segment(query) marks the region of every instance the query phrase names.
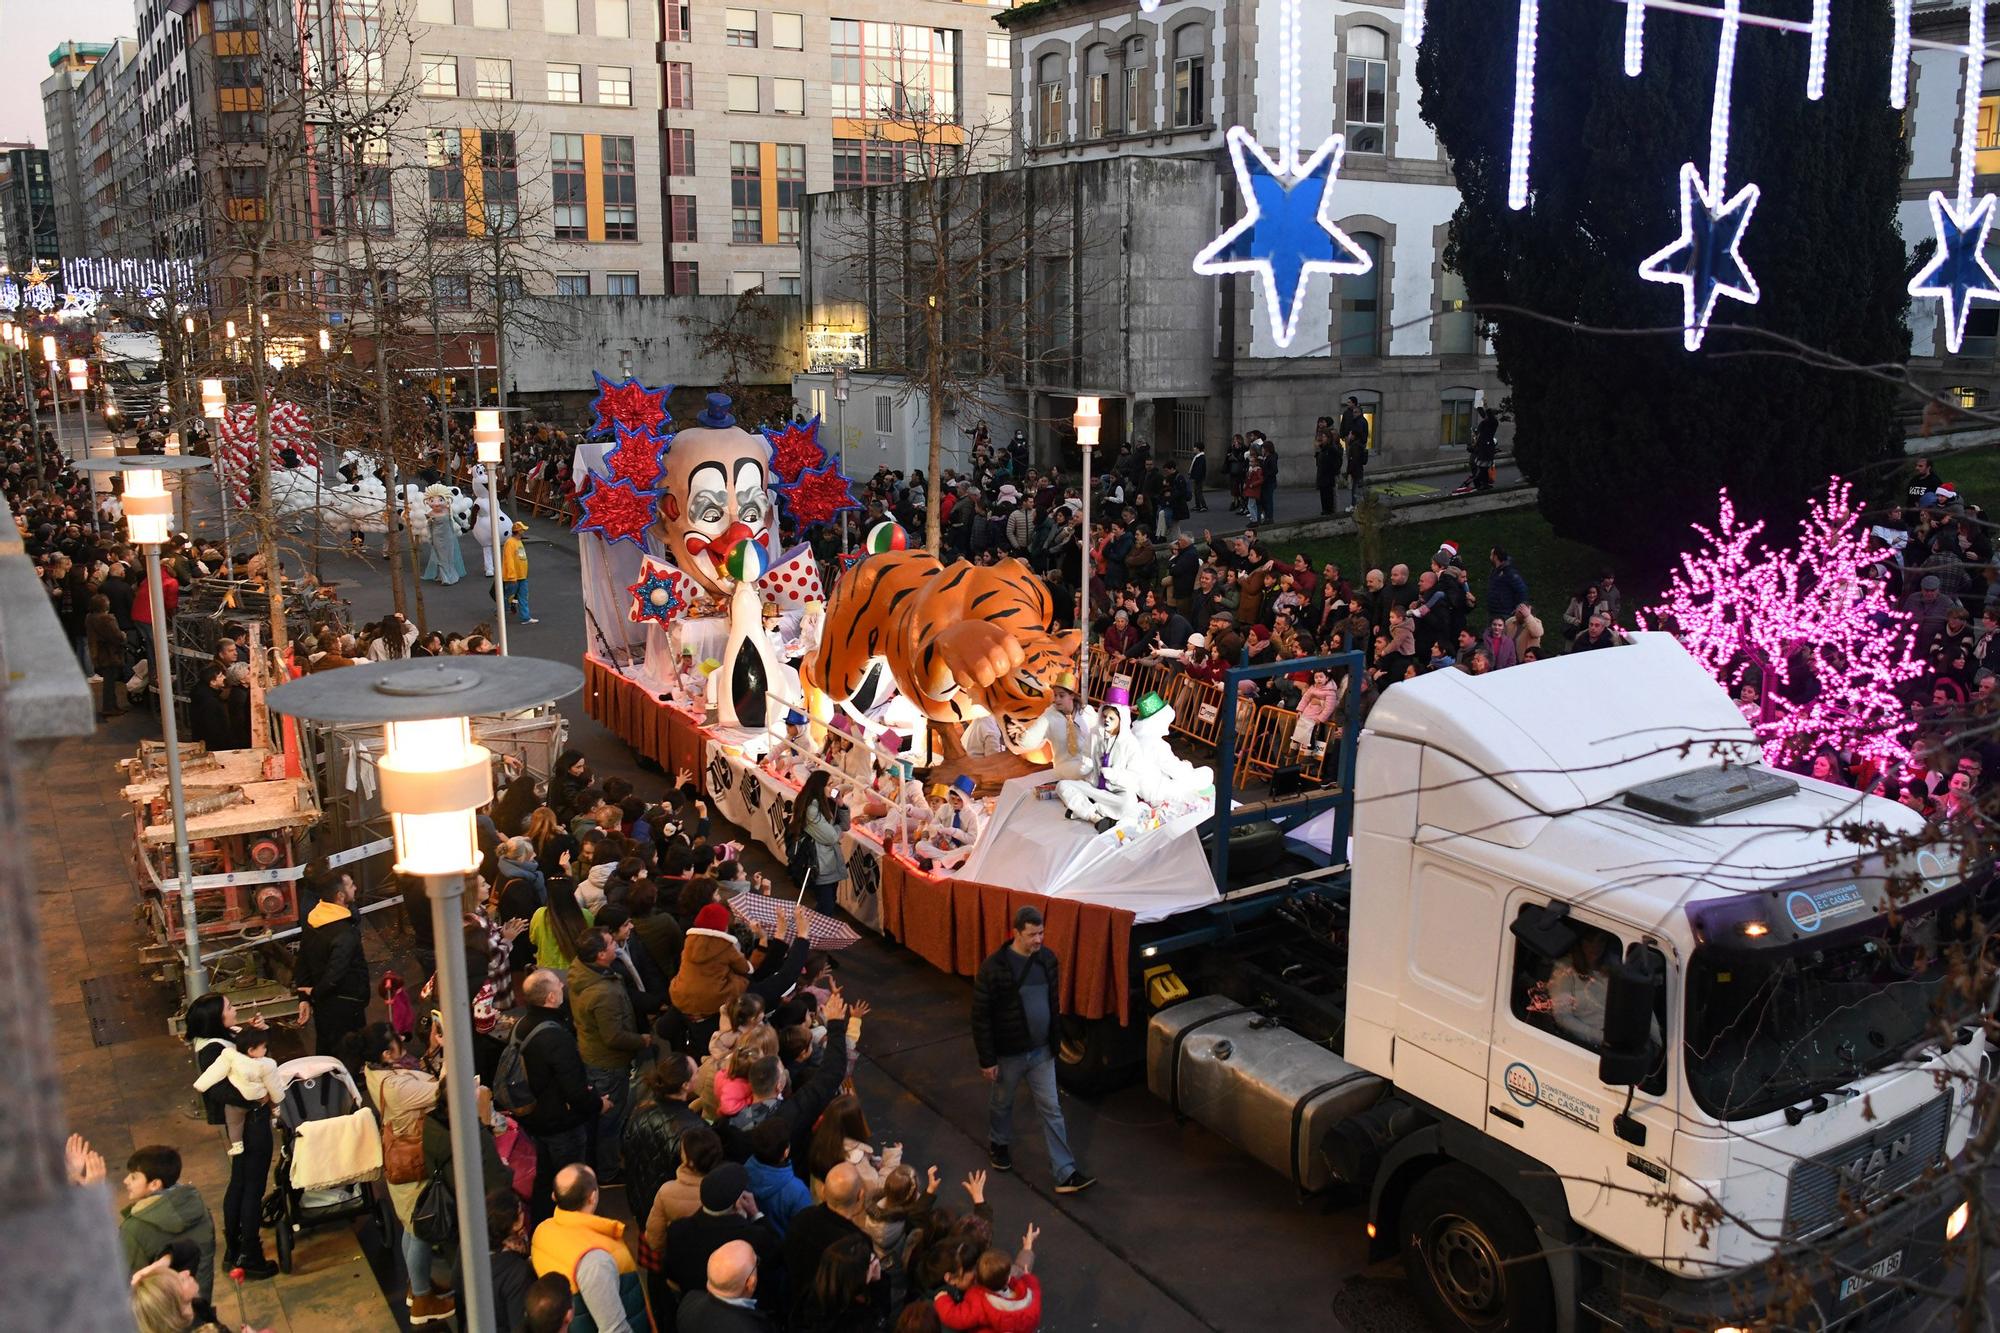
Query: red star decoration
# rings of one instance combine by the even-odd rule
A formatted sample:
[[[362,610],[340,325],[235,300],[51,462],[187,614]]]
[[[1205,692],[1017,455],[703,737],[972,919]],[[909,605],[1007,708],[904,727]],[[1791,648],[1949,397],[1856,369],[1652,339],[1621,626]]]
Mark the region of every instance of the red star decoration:
[[[594,414],[593,433],[599,433],[612,429],[658,432],[668,416],[665,402],[671,387],[648,389],[634,377],[615,383],[594,372],[599,391],[591,406]]]
[[[794,520],[803,528],[809,525],[828,521],[844,509],[858,510],[862,507],[853,496],[849,479],[842,475],[837,462],[832,462],[817,471],[809,470],[801,472],[793,483],[782,489],[784,500]]]
[[[619,426],[616,430],[618,444],[604,455],[608,479],[628,481],[640,489],[650,489],[656,486],[662,469],[661,460],[668,442],[665,438],[644,431],[634,430]]]
[[[803,472],[823,465],[829,456],[817,440],[820,420],[816,415],[810,422],[802,425],[794,423],[775,433],[767,429],[763,432],[773,447],[772,471],[782,485],[794,484]]]
[[[654,497],[623,481],[610,481],[594,478],[581,498],[583,516],[573,529],[579,534],[590,531],[598,532],[608,544],[625,539],[643,547],[643,533],[655,518]]]

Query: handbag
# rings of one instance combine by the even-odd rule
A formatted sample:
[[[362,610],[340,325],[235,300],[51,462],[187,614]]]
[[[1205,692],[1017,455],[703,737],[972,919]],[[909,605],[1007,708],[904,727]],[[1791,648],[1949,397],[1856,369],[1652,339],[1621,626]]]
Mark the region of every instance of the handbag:
[[[447,1250],[456,1245],[458,1237],[458,1220],[454,1181],[448,1171],[432,1172],[411,1209],[409,1231],[434,1250]]]
[[[421,1138],[406,1138],[398,1136],[386,1119],[382,1125],[383,1167],[385,1180],[391,1184],[407,1184],[422,1180],[424,1175]]]

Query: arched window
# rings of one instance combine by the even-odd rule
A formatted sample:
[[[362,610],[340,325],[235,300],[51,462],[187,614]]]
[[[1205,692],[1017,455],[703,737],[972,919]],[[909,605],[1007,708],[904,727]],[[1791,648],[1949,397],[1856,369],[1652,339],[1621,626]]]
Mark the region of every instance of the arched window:
[[[1453,387],[1443,390],[1440,401],[1440,448],[1466,450],[1471,447],[1475,393],[1471,388]]]
[[[1059,144],[1065,136],[1065,57],[1053,52],[1040,57],[1037,63],[1038,94],[1037,101],[1038,143],[1045,145]]]
[[[1469,305],[1465,283],[1462,277],[1448,269],[1441,271],[1439,289],[1439,311],[1434,351],[1441,355],[1471,354],[1476,351],[1476,321]]]
[[[1152,86],[1144,38],[1133,38],[1124,48],[1123,127],[1126,134],[1144,133],[1151,125]]]
[[[1112,89],[1108,48],[1100,43],[1087,49],[1084,62],[1086,97],[1085,120],[1085,137],[1089,139],[1103,138],[1109,132]]]
[[[1388,38],[1382,30],[1366,26],[1350,29],[1346,39],[1345,129],[1347,153],[1383,154],[1386,150],[1386,98],[1388,78]]]
[[[1177,28],[1173,34],[1173,126],[1178,127],[1198,126],[1206,122],[1206,62],[1207,44],[1206,35],[1201,25],[1190,23]]]
[[[1382,272],[1383,241],[1380,236],[1366,232],[1351,233],[1351,239],[1372,261],[1369,271],[1362,274],[1342,274],[1339,279],[1340,316],[1336,354],[1343,357],[1379,356],[1381,352],[1380,311],[1379,296]]]

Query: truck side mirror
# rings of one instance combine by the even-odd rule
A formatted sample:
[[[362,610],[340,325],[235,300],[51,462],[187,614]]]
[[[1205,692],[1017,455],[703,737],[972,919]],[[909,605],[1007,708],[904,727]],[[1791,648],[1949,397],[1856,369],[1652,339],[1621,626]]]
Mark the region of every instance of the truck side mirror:
[[[1655,1017],[1665,984],[1659,953],[1641,943],[1630,945],[1623,961],[1610,967],[1598,1078],[1608,1086],[1632,1086],[1642,1083],[1656,1068],[1661,1054],[1652,1034]]]

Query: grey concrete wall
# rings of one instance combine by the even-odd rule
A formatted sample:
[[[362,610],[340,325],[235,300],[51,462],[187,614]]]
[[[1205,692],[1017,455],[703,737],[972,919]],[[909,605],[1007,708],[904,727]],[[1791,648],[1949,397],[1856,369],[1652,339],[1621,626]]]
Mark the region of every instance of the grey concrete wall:
[[[1366,399],[1371,390],[1381,397],[1370,454],[1370,467],[1381,468],[1463,459],[1463,449],[1440,447],[1442,394],[1453,387],[1484,390],[1487,405],[1497,405],[1506,391],[1487,361],[1476,367],[1441,369],[1437,358],[1388,358],[1345,369],[1327,358],[1288,360],[1257,359],[1236,362],[1233,422],[1224,429],[1211,422],[1210,433],[1226,443],[1230,434],[1260,428],[1279,444],[1285,484],[1308,484],[1311,479],[1311,441],[1317,416],[1338,418],[1342,402],[1351,393]],[[1502,451],[1510,447],[1511,425],[1503,422],[1500,435]]]
[[[642,296],[632,297],[592,296],[547,303],[564,319],[562,336],[549,342],[520,342],[510,347],[510,368],[516,388],[525,395],[589,390],[592,369],[618,379],[622,360],[629,360],[632,373],[649,384],[712,385],[720,382],[728,371],[725,359],[702,351],[701,338],[707,325],[728,318],[738,298],[727,296]],[[775,384],[787,383],[803,366],[802,300],[794,297],[759,297],[769,316],[763,331],[778,357],[773,367],[746,379]]]

